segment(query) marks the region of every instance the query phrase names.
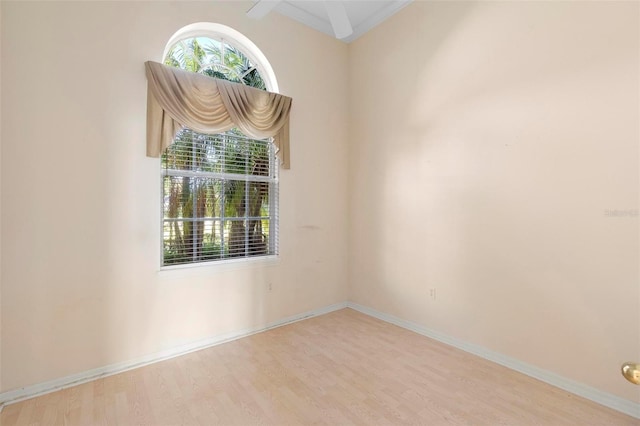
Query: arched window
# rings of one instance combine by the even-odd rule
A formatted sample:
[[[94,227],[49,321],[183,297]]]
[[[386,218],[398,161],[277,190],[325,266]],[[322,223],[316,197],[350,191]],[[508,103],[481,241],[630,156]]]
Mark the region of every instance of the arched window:
[[[184,127],[176,136],[173,142],[162,155],[162,237],[163,241],[162,266],[208,262],[234,258],[277,255],[277,243],[278,169],[273,141],[249,138],[236,129],[218,134],[201,134]],[[277,83],[271,67],[256,46],[235,30],[218,24],[195,24],[184,28],[174,35],[167,45],[163,60],[165,64],[188,71],[247,85],[264,90],[277,91]]]

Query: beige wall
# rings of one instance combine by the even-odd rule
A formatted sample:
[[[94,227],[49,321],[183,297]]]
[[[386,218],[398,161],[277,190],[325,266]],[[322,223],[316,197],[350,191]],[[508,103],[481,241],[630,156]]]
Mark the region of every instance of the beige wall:
[[[3,390],[2,383],[2,296],[2,283],[1,279],[2,275],[1,270],[2,248],[1,239],[2,231],[0,225],[0,390]],[[2,145],[2,119],[1,121],[2,113],[2,104],[0,101],[0,187],[1,189],[2,163],[1,159]],[[0,1],[0,59],[2,56],[2,17],[2,4]],[[2,202],[1,191],[0,194],[0,224],[2,221]],[[2,77],[1,78],[2,61],[0,61],[0,83]],[[2,99],[1,93],[2,91],[1,83],[0,85],[0,99]]]
[[[244,18],[250,3],[188,2],[2,2],[1,7],[2,112],[0,313],[2,392],[114,363],[346,300],[358,302],[631,400],[640,401],[638,390],[622,380],[617,370],[623,360],[640,360],[639,218],[605,216],[605,210],[638,209],[639,24],[637,3],[416,2],[349,47],[274,13],[259,22]],[[159,161],[144,157],[145,60],[159,60],[167,39],[184,24],[207,20],[232,26],[252,39],[271,61],[283,93],[293,97],[292,170],[281,173],[281,257],[279,263],[205,267],[159,272]],[[429,288],[436,288],[436,300],[429,299]]]
[[[131,359],[223,333],[250,327],[347,300],[347,185],[347,45],[274,13],[260,22],[244,17],[252,2],[206,2],[2,2],[2,230],[2,387],[4,391]],[[280,174],[281,259],[276,263],[246,263],[239,266],[215,266],[159,272],[160,234],[160,160],[145,157],[146,83],[143,62],[160,59],[166,42],[181,26],[206,20],[230,25],[254,41],[274,66],[281,92],[294,98],[291,127],[291,169]]]
[[[639,403],[640,390],[623,380],[618,369],[624,360],[640,360],[639,217],[607,217],[604,211],[638,209],[639,179],[639,2],[416,2],[350,46],[350,296],[351,300]],[[436,288],[436,300],[430,299],[429,288]]]

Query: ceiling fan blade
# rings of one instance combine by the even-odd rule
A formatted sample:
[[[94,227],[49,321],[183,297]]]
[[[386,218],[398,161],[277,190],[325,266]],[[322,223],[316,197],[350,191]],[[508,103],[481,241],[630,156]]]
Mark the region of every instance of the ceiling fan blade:
[[[353,30],[351,25],[343,3],[340,1],[326,1],[324,2],[328,16],[334,31],[336,38],[341,39],[353,34]]]
[[[246,13],[249,18],[256,19],[262,19],[283,0],[260,0],[252,6]]]

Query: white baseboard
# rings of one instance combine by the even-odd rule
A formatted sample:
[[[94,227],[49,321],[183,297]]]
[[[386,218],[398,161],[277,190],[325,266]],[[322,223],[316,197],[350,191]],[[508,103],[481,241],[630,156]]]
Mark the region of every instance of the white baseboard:
[[[466,342],[413,323],[353,302],[342,302],[282,319],[262,326],[224,334],[152,354],[140,358],[95,369],[64,377],[50,381],[0,393],[0,413],[3,406],[112,375],[231,341],[274,328],[349,307],[360,312],[436,340],[504,366],[605,406],[640,419],[640,404],[616,396],[568,379],[556,374],[522,362],[518,360],[489,350],[483,347]]]
[[[525,363],[518,360],[489,350],[483,347],[463,341],[416,324],[353,302],[347,302],[348,307],[365,314],[409,330],[478,356],[529,376],[537,379],[574,394],[633,417],[640,419],[640,404],[613,395],[574,381],[534,366]]]
[[[151,364],[238,339],[288,324],[342,309],[347,307],[347,302],[342,302],[278,320],[262,326],[219,335],[213,337],[155,353],[139,358],[86,371],[46,382],[0,393],[0,413],[5,405],[10,404],[77,385]]]

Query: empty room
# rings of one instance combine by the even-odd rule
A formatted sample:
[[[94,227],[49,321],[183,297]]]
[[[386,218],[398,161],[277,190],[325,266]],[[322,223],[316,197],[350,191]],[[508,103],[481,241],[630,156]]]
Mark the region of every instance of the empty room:
[[[0,0],[0,425],[524,425],[640,425],[640,1],[274,0],[220,1]]]

